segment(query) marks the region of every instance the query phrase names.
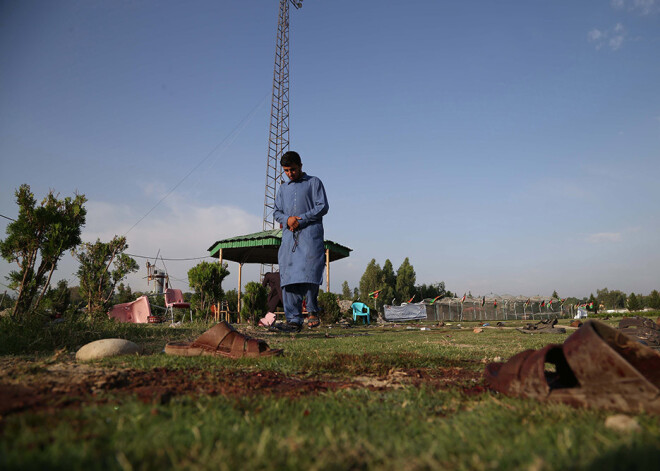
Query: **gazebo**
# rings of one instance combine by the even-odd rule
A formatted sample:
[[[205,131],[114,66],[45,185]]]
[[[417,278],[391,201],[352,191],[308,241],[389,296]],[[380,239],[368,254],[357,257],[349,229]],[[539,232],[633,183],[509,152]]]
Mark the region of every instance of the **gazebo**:
[[[241,277],[243,264],[247,263],[270,264],[278,264],[278,252],[282,238],[282,229],[275,229],[230,238],[217,241],[208,249],[209,255],[218,259],[220,264],[225,260],[233,261],[239,264],[238,281],[238,299],[240,310],[241,288]],[[330,262],[336,261],[349,256],[352,249],[332,241],[324,240],[326,267],[326,291],[329,291],[330,277]]]

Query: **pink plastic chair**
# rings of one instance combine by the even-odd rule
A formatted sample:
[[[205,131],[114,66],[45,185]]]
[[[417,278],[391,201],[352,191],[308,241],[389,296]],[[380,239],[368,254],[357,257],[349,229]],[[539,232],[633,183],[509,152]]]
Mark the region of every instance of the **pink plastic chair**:
[[[174,323],[174,309],[190,309],[190,319],[192,323],[192,312],[190,303],[184,302],[183,295],[182,291],[178,289],[174,289],[168,288],[165,293],[165,298],[166,310],[171,312],[172,323]]]
[[[142,296],[132,302],[114,305],[108,313],[108,316],[121,322],[138,323],[148,323],[151,316],[150,304],[147,296]]]

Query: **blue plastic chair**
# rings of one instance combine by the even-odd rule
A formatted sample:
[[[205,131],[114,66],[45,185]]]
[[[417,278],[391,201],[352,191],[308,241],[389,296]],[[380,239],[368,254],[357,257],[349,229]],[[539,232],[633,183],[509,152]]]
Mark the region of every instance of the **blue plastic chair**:
[[[353,318],[354,322],[356,321],[358,316],[364,316],[363,323],[370,324],[370,308],[366,304],[359,302],[355,302],[351,305],[353,312]]]

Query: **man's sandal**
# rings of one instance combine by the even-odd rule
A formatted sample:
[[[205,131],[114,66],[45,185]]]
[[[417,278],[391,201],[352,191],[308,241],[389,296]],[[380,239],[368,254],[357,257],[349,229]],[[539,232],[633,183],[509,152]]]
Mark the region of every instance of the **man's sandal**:
[[[309,314],[311,315],[308,316],[308,321],[307,323],[309,328],[315,328],[319,326],[320,324],[320,320],[318,316]]]
[[[193,342],[170,342],[165,347],[165,353],[170,355],[185,356],[216,355],[237,359],[247,357],[264,357],[281,355],[284,351],[280,349],[275,350],[270,349],[265,341],[258,339],[251,338],[237,331],[230,325],[224,321],[217,324],[205,332]]]
[[[512,357],[505,363],[493,363],[486,365],[485,382],[493,389],[507,395],[567,403],[576,406],[603,408],[635,413],[643,411],[660,415],[660,353],[631,339],[620,331],[598,321],[588,320],[560,345],[551,344],[539,350],[526,350]],[[548,363],[554,365],[554,369],[545,369]]]

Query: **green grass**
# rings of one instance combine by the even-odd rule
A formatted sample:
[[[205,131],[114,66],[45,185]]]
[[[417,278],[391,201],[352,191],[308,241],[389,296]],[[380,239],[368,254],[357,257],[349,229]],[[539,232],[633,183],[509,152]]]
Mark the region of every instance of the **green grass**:
[[[424,382],[417,386],[405,383],[396,388],[356,388],[294,397],[280,397],[252,390],[239,397],[176,396],[166,404],[144,404],[135,396],[104,394],[100,403],[86,403],[79,407],[15,413],[0,418],[0,469],[248,469],[327,470],[364,469],[406,470],[447,469],[656,469],[660,458],[660,417],[635,415],[639,430],[623,432],[605,427],[605,419],[615,412],[571,408],[565,405],[510,398],[483,390],[479,380],[439,388]],[[514,330],[485,329],[482,333],[464,330],[376,327],[344,329],[334,328],[292,335],[253,331],[273,348],[285,348],[284,357],[238,360],[212,357],[186,358],[166,356],[160,352],[167,341],[193,339],[209,326],[196,324],[174,329],[164,326],[133,326],[102,323],[74,332],[63,330],[49,336],[47,341],[31,339],[34,351],[14,339],[18,350],[4,356],[24,365],[25,375],[38,375],[43,365],[67,361],[82,343],[106,336],[127,338],[145,346],[145,355],[120,357],[92,363],[101,368],[146,370],[161,368],[224,373],[235,371],[274,371],[297,378],[329,378],[339,381],[362,377],[383,378],[395,371],[417,369],[437,377],[448,367],[476,373],[496,357],[505,359],[526,348],[539,348],[548,343],[561,343],[569,334],[526,335]],[[69,353],[55,358],[52,353],[60,348]]]

